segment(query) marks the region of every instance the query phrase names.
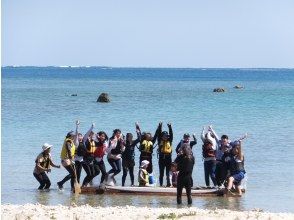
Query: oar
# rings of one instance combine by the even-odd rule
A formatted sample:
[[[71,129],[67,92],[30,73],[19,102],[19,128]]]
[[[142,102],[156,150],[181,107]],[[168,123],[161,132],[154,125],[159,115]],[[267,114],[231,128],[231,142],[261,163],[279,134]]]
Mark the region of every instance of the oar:
[[[80,194],[81,193],[81,189],[80,185],[77,180],[77,177],[75,165],[73,163],[72,167],[73,166],[75,176],[74,189],[74,193],[76,194]]]

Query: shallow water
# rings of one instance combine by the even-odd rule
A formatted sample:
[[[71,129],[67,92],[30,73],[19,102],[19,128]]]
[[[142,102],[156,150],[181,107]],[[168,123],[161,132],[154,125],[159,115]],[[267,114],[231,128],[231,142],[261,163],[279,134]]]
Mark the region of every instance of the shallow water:
[[[40,203],[48,205],[72,203],[109,206],[110,205],[165,206],[176,206],[175,197],[160,197],[87,195],[72,196],[69,191],[69,182],[63,192],[56,190],[56,182],[66,175],[65,169],[53,169],[50,178],[52,182],[52,190],[48,193],[35,191],[38,185],[32,174],[35,158],[41,150],[41,145],[45,142],[53,143],[52,155],[55,162],[59,164],[59,155],[64,136],[70,130],[74,129],[74,121],[78,118],[81,122],[81,131],[85,133],[93,121],[96,125],[96,131],[104,130],[110,135],[113,128],[120,128],[124,132],[134,132],[134,122],[139,121],[143,130],[154,132],[158,122],[172,122],[174,129],[174,146],[178,143],[184,132],[197,133],[198,143],[193,149],[196,160],[193,176],[195,185],[204,185],[203,162],[202,163],[200,134],[203,125],[213,124],[218,134],[228,134],[231,139],[237,138],[248,131],[250,137],[244,142],[245,164],[248,177],[247,192],[242,198],[194,198],[193,205],[202,208],[227,208],[237,210],[249,210],[257,207],[269,211],[294,211],[294,190],[292,184],[294,173],[293,165],[294,149],[293,125],[294,121],[294,70],[284,69],[176,69],[88,68],[38,68],[34,67],[18,68],[7,67],[2,69],[2,192],[2,204],[9,203],[17,204],[32,203]],[[97,96],[102,92],[108,92],[113,100],[107,104],[96,103]],[[228,93],[212,93],[214,87],[227,87]],[[237,84],[245,85],[245,90],[232,89]],[[156,155],[154,155],[155,170],[158,174]],[[98,184],[100,176],[93,181]],[[136,151],[137,163],[139,153]],[[70,96],[75,93],[79,96]],[[119,174],[117,181],[121,179]]]

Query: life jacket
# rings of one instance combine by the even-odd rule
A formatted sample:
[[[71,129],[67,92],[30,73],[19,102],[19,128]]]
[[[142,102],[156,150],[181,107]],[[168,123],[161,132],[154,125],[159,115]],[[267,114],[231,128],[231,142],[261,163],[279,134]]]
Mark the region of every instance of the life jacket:
[[[116,147],[115,148],[111,150],[111,154],[116,155],[121,154],[122,153],[121,148],[121,141],[117,141]]]
[[[94,140],[90,141],[88,141],[89,144],[86,148],[88,156],[89,155],[93,156],[96,149],[96,145]]]
[[[95,151],[94,153],[94,157],[103,158],[103,157],[105,154],[105,150],[106,148],[105,143],[98,142],[98,143],[96,142],[97,145],[95,146],[97,146]]]
[[[172,149],[171,142],[169,141],[161,141],[159,146],[160,152],[161,153],[166,154],[170,154],[172,153]]]
[[[215,157],[215,150],[213,149],[213,145],[211,144],[203,144],[202,149],[202,154],[203,158],[214,157]]]
[[[152,154],[153,152],[153,142],[151,141],[143,140],[145,141],[141,141],[143,142],[141,143],[139,148],[140,152],[143,152]]]
[[[71,148],[71,156],[74,157],[75,153],[75,148],[76,148],[74,144],[73,140],[69,139],[71,138],[66,138],[64,141],[61,153],[61,156],[60,156],[62,160],[70,158],[69,157],[67,150],[67,144],[65,143],[70,142]]]
[[[241,172],[245,172],[244,163],[244,157],[242,161],[238,160],[236,156],[231,156],[231,161],[230,159],[229,167],[231,175],[233,175],[234,174],[243,171]]]
[[[139,186],[145,186],[147,182],[148,184],[149,180],[149,175],[147,171],[147,170],[140,168],[140,171],[142,171],[143,175],[143,181],[140,176],[140,172],[139,173],[139,179],[138,177],[139,181]]]

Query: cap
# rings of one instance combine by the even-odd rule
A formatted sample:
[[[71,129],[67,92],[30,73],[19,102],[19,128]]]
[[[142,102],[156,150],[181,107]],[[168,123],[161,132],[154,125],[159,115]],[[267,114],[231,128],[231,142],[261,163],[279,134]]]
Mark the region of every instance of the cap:
[[[182,136],[185,138],[189,138],[190,136],[190,134],[188,133],[186,133]]]
[[[76,134],[72,131],[71,131],[67,133],[66,138],[69,138],[75,135]]]
[[[139,167],[143,167],[149,164],[149,161],[145,160],[144,159],[141,163],[141,166]]]
[[[44,151],[52,147],[53,146],[47,143],[44,143],[42,147],[43,152]]]

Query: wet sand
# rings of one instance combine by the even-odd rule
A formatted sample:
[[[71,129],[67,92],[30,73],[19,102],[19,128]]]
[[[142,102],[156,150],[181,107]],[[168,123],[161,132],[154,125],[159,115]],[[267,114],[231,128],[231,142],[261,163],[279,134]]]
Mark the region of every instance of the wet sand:
[[[201,209],[194,207],[172,208],[153,208],[129,206],[107,207],[92,207],[88,205],[78,206],[74,205],[70,206],[46,206],[38,204],[15,205],[11,205],[1,205],[1,219],[6,220],[14,219],[18,220],[31,219],[73,219],[107,219],[111,220],[116,219],[173,219],[177,218],[184,219],[224,219],[228,220],[233,219],[287,219],[294,219],[294,213],[272,213],[264,212],[261,210],[245,211],[241,212],[222,209],[209,210]]]

